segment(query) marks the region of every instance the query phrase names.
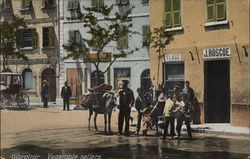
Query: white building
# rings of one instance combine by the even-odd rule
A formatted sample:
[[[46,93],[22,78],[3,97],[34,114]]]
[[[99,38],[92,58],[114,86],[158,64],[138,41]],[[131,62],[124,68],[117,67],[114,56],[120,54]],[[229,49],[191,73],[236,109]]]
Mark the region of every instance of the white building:
[[[132,22],[133,26],[131,30],[139,32],[139,33],[128,39],[128,48],[139,48],[139,51],[135,52],[136,53],[130,55],[126,58],[121,58],[116,60],[108,72],[104,75],[103,79],[105,83],[110,84],[116,89],[118,81],[124,79],[128,79],[130,82],[129,86],[133,90],[135,94],[137,88],[141,87],[141,83],[145,87],[151,85],[150,80],[150,75],[149,46],[143,46],[143,32],[145,32],[145,28],[149,25],[149,4],[148,0],[100,0],[100,2],[103,1],[104,5],[110,5],[115,4],[114,9],[117,11],[122,11],[133,6],[135,6],[130,16],[132,18]],[[91,35],[86,35],[86,30],[83,26],[83,23],[80,21],[72,21],[67,19],[76,15],[76,9],[83,11],[82,6],[89,7],[93,4],[93,0],[65,0],[60,2],[60,54],[61,58],[60,67],[60,87],[62,87],[65,80],[69,81],[69,83],[73,90],[73,96],[75,96],[79,93],[83,93],[87,92],[87,88],[93,86],[94,81],[90,79],[93,75],[95,70],[94,66],[89,63],[77,62],[71,59],[63,60],[63,57],[67,56],[67,51],[63,49],[62,45],[68,42],[69,38],[73,34],[77,39],[79,36],[86,38]],[[109,52],[114,53],[117,51],[110,47],[104,48],[104,52]],[[100,68],[103,72],[107,67],[108,63],[102,63]],[[113,42],[109,45],[116,45],[117,42]],[[80,73],[81,77],[77,74]]]

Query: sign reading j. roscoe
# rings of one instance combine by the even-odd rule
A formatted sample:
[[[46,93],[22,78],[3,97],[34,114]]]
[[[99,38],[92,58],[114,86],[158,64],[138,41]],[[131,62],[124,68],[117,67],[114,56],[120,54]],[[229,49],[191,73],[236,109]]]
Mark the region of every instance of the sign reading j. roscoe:
[[[181,54],[168,54],[166,55],[165,56],[165,61],[169,62],[170,61],[181,61]]]
[[[208,49],[204,49],[203,52],[203,58],[206,59],[211,59],[226,58],[231,57],[231,49],[229,48],[212,48]]]

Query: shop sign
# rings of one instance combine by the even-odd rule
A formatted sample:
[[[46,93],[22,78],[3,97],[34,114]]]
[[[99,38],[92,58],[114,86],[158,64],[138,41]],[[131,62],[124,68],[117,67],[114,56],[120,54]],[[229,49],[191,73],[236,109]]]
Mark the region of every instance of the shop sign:
[[[226,58],[231,57],[231,49],[229,48],[213,48],[209,49],[204,49],[203,52],[203,58],[206,59],[213,59]]]
[[[99,62],[110,62],[112,57],[111,54],[112,53],[100,53],[99,56]],[[84,61],[85,62],[98,62],[98,57],[96,53],[91,53],[93,54],[89,54],[85,56]]]
[[[165,61],[169,62],[170,61],[181,61],[181,54],[168,54],[166,55],[165,56]]]

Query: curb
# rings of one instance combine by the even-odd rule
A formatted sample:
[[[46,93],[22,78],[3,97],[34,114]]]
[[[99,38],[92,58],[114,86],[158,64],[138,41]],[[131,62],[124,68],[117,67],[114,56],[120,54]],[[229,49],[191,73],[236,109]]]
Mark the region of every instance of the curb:
[[[199,133],[210,134],[221,135],[230,136],[245,137],[250,137],[250,134],[248,133],[238,133],[234,132],[220,131],[212,130],[198,129],[192,128],[192,132],[195,133]],[[187,130],[188,129],[184,128],[181,130],[187,132]]]

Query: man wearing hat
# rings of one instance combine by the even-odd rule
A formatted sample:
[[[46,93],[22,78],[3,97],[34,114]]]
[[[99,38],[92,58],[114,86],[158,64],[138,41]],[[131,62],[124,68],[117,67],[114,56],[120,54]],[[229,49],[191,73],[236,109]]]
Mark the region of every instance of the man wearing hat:
[[[133,106],[135,98],[134,100],[134,98],[133,91],[127,87],[129,82],[128,80],[122,80],[122,88],[119,92],[120,98],[120,109],[118,117],[118,135],[121,135],[123,130],[123,124],[125,119],[125,136],[129,136],[129,123],[131,108]]]
[[[68,86],[68,82],[66,81],[65,80],[64,86],[62,88],[61,92],[61,96],[63,99],[63,110],[65,110],[66,109],[66,105],[67,106],[67,110],[69,110],[69,100],[72,94],[72,92],[70,86]]]
[[[43,80],[42,84],[41,93],[41,94],[43,105],[44,108],[48,108],[48,85],[46,80]]]

